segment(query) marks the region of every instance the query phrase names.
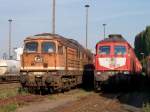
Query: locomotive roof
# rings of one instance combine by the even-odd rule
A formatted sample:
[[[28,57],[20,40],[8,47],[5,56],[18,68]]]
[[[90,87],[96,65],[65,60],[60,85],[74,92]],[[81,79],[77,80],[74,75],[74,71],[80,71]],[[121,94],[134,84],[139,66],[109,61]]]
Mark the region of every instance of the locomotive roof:
[[[59,40],[63,42],[69,42],[69,44],[72,44],[77,45],[81,47],[84,47],[76,41],[76,40],[63,37],[63,36],[57,34],[45,33],[41,33],[43,34],[38,34],[33,36],[27,37],[26,40],[30,40],[41,39],[54,39]]]
[[[117,34],[112,34],[110,35],[109,36],[109,37],[102,40],[99,42],[128,42],[121,36],[123,35]]]
[[[41,33],[43,34],[39,34],[32,36],[28,37],[24,40],[30,40],[45,39],[50,39],[54,40],[52,39],[60,41],[65,44],[69,46],[77,47],[78,46],[80,50],[84,50],[86,53],[90,54],[90,51],[89,50],[84,48],[80,43],[73,39],[66,38],[60,35],[56,34],[46,33]]]
[[[132,49],[132,46],[128,43],[127,39],[126,41],[125,39],[122,35],[118,34],[111,34],[107,37],[109,38],[106,38],[98,42],[97,45],[100,43],[101,43],[105,42],[103,43],[108,42],[122,42],[127,43]]]

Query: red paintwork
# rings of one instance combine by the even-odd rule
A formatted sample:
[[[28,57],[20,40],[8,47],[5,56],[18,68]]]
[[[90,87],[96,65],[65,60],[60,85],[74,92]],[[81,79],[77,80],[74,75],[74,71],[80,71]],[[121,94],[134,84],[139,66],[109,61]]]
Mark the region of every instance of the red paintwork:
[[[126,41],[99,41],[101,42],[97,43],[96,48],[95,63],[95,67],[96,71],[104,72],[111,71],[117,71],[122,72],[126,71],[132,74],[135,73],[140,73],[142,71],[142,67],[134,52],[134,51],[130,44]],[[100,57],[107,57],[112,58],[121,57],[125,57],[126,59],[127,60],[125,65],[114,69],[105,68],[105,67],[99,65],[98,58],[102,58]],[[114,48],[112,48],[116,45],[124,45],[126,48],[127,52],[124,56],[122,55],[115,56],[114,53]],[[110,53],[109,55],[103,54],[98,54],[98,48],[101,46],[111,46]]]

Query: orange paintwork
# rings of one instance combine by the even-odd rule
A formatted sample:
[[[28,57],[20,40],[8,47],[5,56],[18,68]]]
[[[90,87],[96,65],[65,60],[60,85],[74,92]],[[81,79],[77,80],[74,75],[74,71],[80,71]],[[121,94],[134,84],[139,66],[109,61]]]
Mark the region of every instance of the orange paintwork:
[[[41,36],[40,38],[39,36],[36,38],[31,38],[33,37],[27,38],[24,42],[25,44],[29,42],[38,42],[39,45],[38,48],[37,52],[33,53],[28,53],[24,52],[22,56],[22,60],[21,63],[22,67],[21,69],[22,71],[26,71],[39,70],[37,71],[44,70],[59,70],[59,68],[63,70],[81,70],[85,69],[83,68],[85,64],[92,63],[92,55],[87,55],[86,50],[81,49],[77,46],[73,47],[71,47],[71,42],[69,46],[66,41],[66,43],[64,43],[57,39],[52,37],[46,38]],[[41,47],[41,43],[43,42],[54,42],[56,46],[56,52],[54,53],[42,53]],[[42,58],[42,62],[38,62],[40,63],[35,62],[35,57],[38,56]],[[63,46],[63,53],[59,53],[58,48],[58,46]]]

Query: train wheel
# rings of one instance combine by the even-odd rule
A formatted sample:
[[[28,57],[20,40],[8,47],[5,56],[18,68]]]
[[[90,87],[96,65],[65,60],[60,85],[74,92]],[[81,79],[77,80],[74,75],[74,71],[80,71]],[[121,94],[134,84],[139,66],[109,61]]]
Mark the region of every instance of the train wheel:
[[[40,89],[40,95],[46,95],[47,94],[47,90],[45,86],[41,86]]]
[[[54,88],[52,87],[48,87],[48,93],[53,94],[54,92]]]
[[[67,87],[68,92],[71,88],[71,83],[72,82],[68,81],[67,86]]]
[[[28,89],[25,87],[19,87],[18,90],[18,92],[22,94],[23,93],[28,93]]]
[[[99,92],[101,89],[100,83],[102,82],[98,81],[94,81],[94,88],[95,92]]]
[[[28,87],[28,92],[31,93],[35,93],[33,91],[33,87]]]

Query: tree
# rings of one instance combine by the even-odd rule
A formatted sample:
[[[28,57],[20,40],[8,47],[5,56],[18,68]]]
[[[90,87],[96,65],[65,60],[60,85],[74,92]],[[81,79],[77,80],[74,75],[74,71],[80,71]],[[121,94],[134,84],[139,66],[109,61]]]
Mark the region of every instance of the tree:
[[[140,33],[136,35],[134,43],[135,48],[135,52],[137,56],[141,61],[143,57],[142,57],[141,53],[144,53],[145,56],[149,56],[150,54],[150,26],[147,26],[145,30]]]

